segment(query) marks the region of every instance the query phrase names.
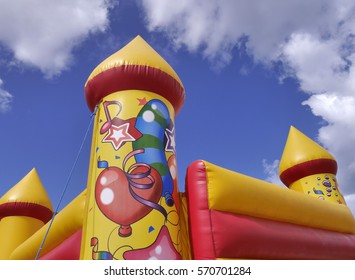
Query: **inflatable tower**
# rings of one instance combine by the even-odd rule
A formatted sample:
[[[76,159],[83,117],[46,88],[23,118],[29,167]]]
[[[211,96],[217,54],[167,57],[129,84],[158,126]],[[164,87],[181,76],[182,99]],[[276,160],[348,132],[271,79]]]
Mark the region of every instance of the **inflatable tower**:
[[[345,201],[340,191],[339,191],[336,177],[337,169],[337,162],[331,154],[322,147],[295,128],[291,126],[284,150],[280,163],[279,172],[280,178],[286,186],[293,190],[301,192],[319,199],[334,202],[340,204],[345,204]]]
[[[84,220],[81,253],[81,259],[180,259],[181,243],[180,239],[179,208],[175,151],[175,137],[174,116],[181,109],[184,99],[184,88],[178,76],[168,63],[139,36],[123,48],[105,60],[94,69],[85,84],[85,95],[89,109],[96,112],[94,124],[88,182],[88,195]]]
[[[35,169],[32,169],[28,174],[5,194],[0,200],[0,259],[8,259],[13,251],[15,249],[37,231],[52,218],[53,212],[52,205],[49,198]]]

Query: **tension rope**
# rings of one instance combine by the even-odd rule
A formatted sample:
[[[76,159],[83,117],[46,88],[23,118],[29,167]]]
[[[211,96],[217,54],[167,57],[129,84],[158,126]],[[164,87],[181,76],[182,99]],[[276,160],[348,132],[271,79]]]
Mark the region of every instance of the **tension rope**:
[[[86,131],[80,147],[71,169],[70,171],[61,195],[58,203],[53,214],[46,232],[38,250],[36,255],[35,260],[39,260],[38,259],[48,235],[54,221],[55,217],[58,213],[58,211],[64,196],[66,192],[68,187],[75,168],[82,151],[87,138],[95,116],[98,108],[98,106],[96,106],[94,111],[91,115],[90,117],[90,121]]]

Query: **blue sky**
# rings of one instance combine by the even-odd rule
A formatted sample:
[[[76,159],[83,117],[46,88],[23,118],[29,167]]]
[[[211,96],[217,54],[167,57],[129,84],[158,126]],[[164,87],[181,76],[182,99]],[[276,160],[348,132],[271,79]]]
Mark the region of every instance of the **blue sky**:
[[[336,158],[339,166],[338,179],[349,206],[355,211],[355,125],[355,3],[346,0],[334,1],[272,1],[257,3],[230,1],[165,1],[161,0],[121,1],[95,0],[91,1],[21,0],[0,2],[0,197],[35,166],[55,207],[58,202],[90,121],[90,112],[85,103],[83,87],[91,71],[105,58],[121,48],[139,34],[171,64],[183,82],[186,92],[186,101],[176,121],[177,158],[180,190],[184,190],[185,169],[195,160],[201,159],[247,175],[278,183],[277,170],[290,125],[294,126],[329,150]],[[86,187],[91,139],[91,129],[62,203],[61,208]]]

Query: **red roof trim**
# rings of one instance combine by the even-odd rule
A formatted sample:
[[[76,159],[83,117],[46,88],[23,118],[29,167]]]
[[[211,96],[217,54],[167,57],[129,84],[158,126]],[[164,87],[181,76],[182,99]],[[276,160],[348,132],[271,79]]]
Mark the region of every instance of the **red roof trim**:
[[[38,204],[27,202],[10,202],[0,205],[0,220],[5,217],[12,216],[25,216],[35,218],[41,220],[45,223],[46,223],[52,218],[53,214],[51,210],[44,206]]]
[[[336,174],[337,170],[337,164],[335,160],[331,159],[316,159],[305,162],[301,163],[287,169],[280,174],[280,178],[283,183],[287,186],[300,179],[308,176],[316,174],[327,173]]]
[[[182,106],[185,96],[184,89],[176,79],[159,69],[143,65],[123,65],[118,67],[114,67],[104,71],[97,75],[87,82],[85,89],[85,96],[88,106],[91,111],[94,111],[95,106],[101,101],[101,99],[110,94],[118,91],[127,90],[141,90],[150,91],[158,94],[167,99],[171,103],[174,108],[176,113],[178,113]]]

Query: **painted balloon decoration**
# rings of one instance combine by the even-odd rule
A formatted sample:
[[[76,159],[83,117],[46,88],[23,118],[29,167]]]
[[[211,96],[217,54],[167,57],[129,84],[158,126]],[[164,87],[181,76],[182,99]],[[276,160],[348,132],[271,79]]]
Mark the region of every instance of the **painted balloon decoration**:
[[[162,181],[159,174],[155,169],[148,165],[143,163],[136,163],[132,165],[126,170],[127,161],[133,156],[144,152],[143,148],[139,150],[134,151],[127,155],[123,162],[123,169],[116,167],[109,167],[107,161],[98,161],[98,168],[105,168],[98,177],[95,188],[95,197],[99,208],[106,217],[112,221],[120,225],[118,233],[120,237],[129,237],[132,233],[131,224],[141,219],[154,209],[159,211],[166,217],[167,215],[166,210],[158,204],[161,195],[162,185]]]

